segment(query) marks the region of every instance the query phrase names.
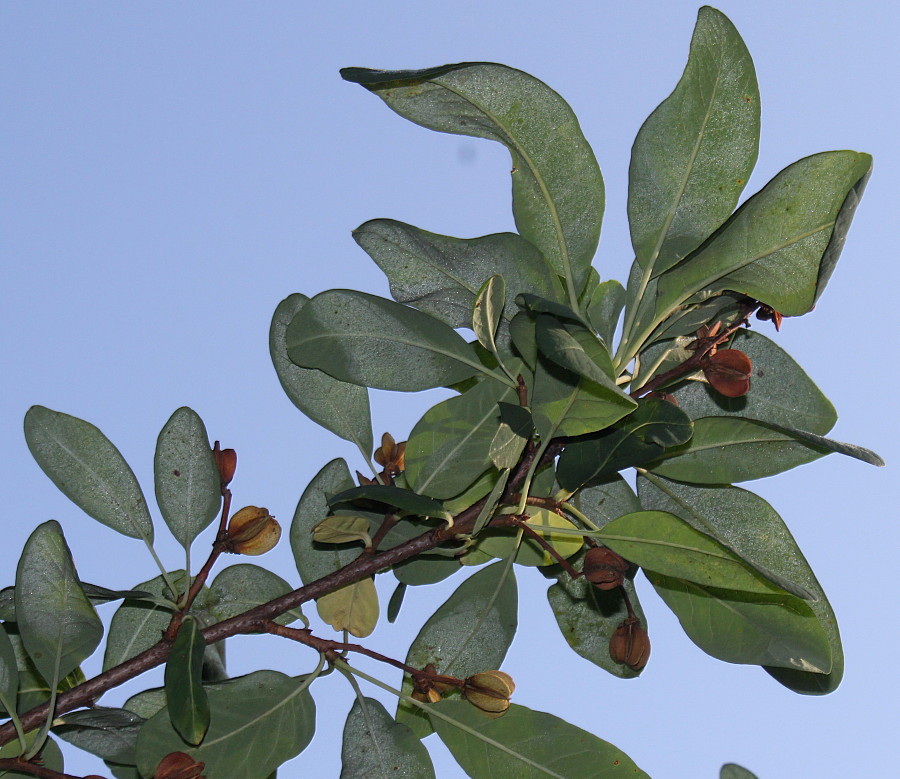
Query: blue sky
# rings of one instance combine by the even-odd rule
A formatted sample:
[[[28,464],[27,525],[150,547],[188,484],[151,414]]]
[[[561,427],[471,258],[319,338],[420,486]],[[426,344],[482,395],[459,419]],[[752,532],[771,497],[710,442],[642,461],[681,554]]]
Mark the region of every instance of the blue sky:
[[[18,554],[34,525],[51,518],[61,521],[83,580],[124,588],[156,575],[142,546],[95,524],[58,493],[29,457],[20,427],[26,409],[35,402],[92,421],[121,449],[151,497],[153,448],[160,429],[174,409],[188,404],[202,416],[212,437],[239,451],[235,503],[265,505],[287,526],[300,493],[321,465],[338,455],[359,466],[354,450],[300,415],[281,392],[265,346],[269,320],[279,300],[291,293],[346,287],[387,295],[386,280],[351,239],[350,230],[372,217],[391,217],[440,233],[468,237],[511,229],[507,152],[491,142],[431,133],[403,121],[361,88],[339,80],[339,67],[415,68],[468,60],[497,61],[525,70],[558,90],[574,109],[605,173],[607,209],[596,266],[603,277],[624,280],[632,256],[624,213],[630,145],[645,116],[669,93],[682,72],[698,5],[688,2],[538,2],[368,3],[86,3],[6,2],[0,10],[3,202],[0,229],[4,386],[0,399],[0,484],[5,512],[0,585],[12,584]],[[812,315],[787,321],[778,340],[817,382],[841,415],[832,436],[876,449],[889,463],[883,471],[835,455],[778,477],[747,486],[765,496],[784,517],[828,593],[841,622],[848,665],[843,687],[827,698],[796,697],[756,668],[722,664],[693,646],[648,586],[642,587],[653,643],[652,661],[640,679],[622,682],[581,660],[563,644],[546,603],[546,581],[529,570],[520,575],[520,632],[504,666],[518,682],[515,701],[560,715],[621,747],[655,778],[715,777],[722,762],[741,762],[763,778],[883,776],[895,762],[897,608],[895,575],[898,534],[890,468],[898,461],[896,400],[896,233],[900,153],[897,149],[897,11],[887,3],[777,2],[720,2],[754,55],[762,98],[762,141],[749,195],[789,162],[818,151],[847,148],[873,153],[876,167],[829,288]],[[312,688],[320,710],[314,744],[279,775],[338,776],[341,728],[353,694],[341,680],[330,678]],[[267,666],[297,674],[313,667],[311,653],[272,639],[237,639],[229,652],[234,675]],[[398,626],[379,625],[369,644],[401,656],[422,622],[457,584],[410,591]],[[399,441],[437,396],[374,393],[375,434],[389,429]],[[298,579],[286,542],[262,561],[291,582]],[[97,760],[79,754],[66,765],[71,773],[103,772]],[[431,737],[439,778],[461,775]],[[174,542],[160,541],[158,550],[174,569],[182,560]]]

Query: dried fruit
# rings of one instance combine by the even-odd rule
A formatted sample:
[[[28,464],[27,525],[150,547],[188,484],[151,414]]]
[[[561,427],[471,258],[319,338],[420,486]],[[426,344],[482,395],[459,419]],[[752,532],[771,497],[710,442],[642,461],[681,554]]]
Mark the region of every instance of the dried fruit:
[[[490,716],[499,716],[509,708],[510,703],[509,699],[514,691],[515,685],[511,677],[503,671],[492,670],[474,674],[466,679],[462,688],[462,695],[474,706]]]
[[[583,568],[583,576],[601,590],[610,590],[622,585],[624,578],[629,566],[628,562],[611,550],[605,547],[593,547],[585,553]]]
[[[213,448],[213,453],[220,478],[221,487],[224,489],[232,481],[236,468],[237,458],[235,449],[220,449],[219,441],[216,441]]]
[[[185,752],[172,752],[164,757],[156,767],[153,779],[204,779],[202,772],[205,767],[204,763],[196,761]]]
[[[267,509],[253,506],[248,506],[241,509],[232,516],[227,529],[228,543],[227,550],[236,554],[259,555],[268,551],[274,547],[280,538],[281,530],[280,526],[274,517],[270,516]]]
[[[373,456],[376,462],[383,467],[385,474],[396,475],[404,470],[404,465],[406,442],[396,443],[391,435],[387,432],[382,435],[382,443],[380,447],[376,449]]]
[[[745,395],[749,391],[752,366],[751,361],[742,351],[734,349],[723,349],[716,352],[704,360],[701,367],[707,380],[714,389],[724,396],[733,398]]]
[[[773,321],[776,331],[779,331],[783,319],[783,315],[769,306],[762,304],[756,313],[757,320],[766,321]]]
[[[648,660],[651,648],[648,634],[641,625],[638,617],[628,617],[623,622],[614,632],[610,639],[609,645],[610,657],[614,662],[628,666],[632,671],[639,671],[644,668]]]

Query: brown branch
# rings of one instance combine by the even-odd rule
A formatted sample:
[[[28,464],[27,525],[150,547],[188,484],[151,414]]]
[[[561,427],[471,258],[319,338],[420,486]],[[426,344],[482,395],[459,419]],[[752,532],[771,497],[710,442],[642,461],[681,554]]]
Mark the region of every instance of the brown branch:
[[[655,377],[637,389],[630,393],[631,397],[637,399],[649,393],[673,380],[689,374],[698,369],[706,356],[712,349],[722,344],[743,326],[749,325],[747,318],[754,309],[760,305],[755,300],[752,306],[747,307],[739,321],[728,327],[720,334],[713,337],[699,339],[695,342],[698,346],[692,355],[679,365]]]
[[[371,539],[371,543],[365,552],[374,553],[377,549],[379,545],[398,521],[396,515],[392,514],[387,514],[379,527],[379,528]]]
[[[531,527],[517,515],[504,515],[501,519],[502,523],[515,528],[520,529],[543,548],[546,552],[552,556],[569,575],[573,579],[579,578],[582,574],[573,568],[563,556],[544,538],[542,534],[536,531]]]
[[[0,771],[14,771],[31,775],[40,779],[82,779],[72,775],[58,772],[40,765],[15,758],[0,758]],[[92,777],[84,777],[83,779],[92,779]],[[96,779],[102,779],[100,776]]]

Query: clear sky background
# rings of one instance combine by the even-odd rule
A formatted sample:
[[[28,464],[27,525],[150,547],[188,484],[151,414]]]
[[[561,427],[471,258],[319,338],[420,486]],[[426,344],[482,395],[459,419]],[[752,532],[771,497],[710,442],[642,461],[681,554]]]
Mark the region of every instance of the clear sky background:
[[[638,127],[681,77],[698,5],[684,0],[629,2],[378,2],[55,3],[7,1],[0,6],[3,201],[0,213],[3,390],[0,394],[0,494],[3,503],[0,585],[12,584],[18,555],[32,528],[50,518],[61,521],[83,581],[127,588],[156,575],[143,546],[92,522],[51,485],[27,452],[21,429],[23,414],[35,402],[97,424],[125,455],[152,500],[152,460],[157,433],[175,408],[188,404],[204,418],[211,437],[239,451],[234,505],[266,505],[287,528],[299,495],[322,464],[339,455],[360,468],[355,450],[300,415],[283,394],[269,360],[266,335],[274,306],[289,293],[348,287],[387,295],[386,279],[351,239],[350,230],[374,216],[395,218],[438,233],[469,237],[512,229],[507,152],[495,143],[429,132],[402,120],[362,88],[340,81],[339,67],[415,68],[469,60],[498,61],[529,72],[559,91],[574,109],[601,165],[607,186],[607,211],[596,265],[602,277],[624,280],[632,257],[625,215],[629,150]],[[781,687],[759,668],[722,664],[696,649],[645,581],[639,582],[654,647],[649,666],[639,680],[620,681],[577,657],[563,642],[546,602],[547,581],[531,570],[520,571],[520,631],[504,666],[519,683],[514,701],[561,716],[617,745],[656,779],[715,778],[722,762],[740,762],[763,778],[888,776],[896,769],[898,524],[893,502],[897,449],[897,242],[900,154],[897,147],[898,13],[890,2],[719,2],[742,34],[755,60],[762,98],[762,148],[748,196],[790,162],[818,151],[848,148],[873,153],[876,167],[829,288],[812,315],[786,321],[778,339],[833,401],[841,417],[831,436],[874,448],[889,462],[886,470],[834,455],[772,479],[745,485],[765,496],[784,517],[828,593],[842,627],[848,667],[842,688],[826,698],[800,697]],[[338,777],[340,735],[353,695],[342,679],[328,678],[312,688],[319,710],[315,742],[278,775]],[[420,625],[460,582],[410,590],[398,625],[380,625],[366,644],[402,658]],[[313,667],[313,654],[295,644],[253,637],[230,642],[230,671],[236,675],[267,666],[297,675]],[[372,393],[375,432],[390,430],[399,441],[438,395]],[[261,562],[296,584],[298,579],[286,539]],[[434,737],[430,739],[439,779],[462,775]],[[162,678],[158,672],[101,699],[111,706]],[[66,766],[73,773],[105,772],[100,762],[79,752]],[[160,531],[159,552],[174,569],[182,554]],[[398,672],[382,670],[383,679],[399,684]]]

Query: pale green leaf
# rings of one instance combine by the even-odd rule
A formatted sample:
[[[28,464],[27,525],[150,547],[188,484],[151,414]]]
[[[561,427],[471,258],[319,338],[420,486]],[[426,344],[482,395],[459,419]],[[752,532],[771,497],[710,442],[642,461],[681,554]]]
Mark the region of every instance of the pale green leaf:
[[[153,528],[146,502],[133,472],[117,449],[95,426],[74,417],[39,406],[32,406],[26,414],[24,425],[26,442],[37,463],[63,493],[91,517],[127,536],[153,542]]]
[[[312,528],[313,541],[319,543],[332,544],[355,543],[362,542],[366,547],[371,546],[371,539],[369,535],[369,519],[359,516],[335,515],[326,518]]]
[[[25,649],[39,672],[52,686],[72,671],[97,648],[103,634],[102,624],[81,587],[68,546],[58,523],[52,520],[38,526],[26,542],[16,573],[16,607],[17,623]]]
[[[377,623],[379,612],[378,599],[373,578],[369,577],[320,596],[316,601],[317,610],[321,619],[337,631],[346,631],[358,638],[363,638],[371,634]]]
[[[340,71],[344,79],[359,83],[382,98],[390,108],[411,121],[434,130],[492,139],[504,144],[512,155],[513,211],[519,233],[542,252],[557,274],[568,280],[570,302],[575,303],[576,291],[581,289],[597,247],[604,204],[603,181],[594,154],[582,134],[574,113],[559,95],[537,79],[515,69],[491,63],[464,63],[416,71],[378,71],[352,67]]]
[[[473,307],[471,323],[473,331],[479,343],[491,353],[497,353],[496,334],[505,304],[506,296],[506,285],[502,275],[493,275],[486,280],[479,289]]]
[[[157,503],[164,520],[175,538],[183,547],[188,548],[199,533],[217,517],[221,501],[220,477],[203,421],[191,408],[183,407],[174,412],[163,428],[158,438],[154,460],[155,488]]]
[[[396,722],[388,713],[380,702],[372,698],[362,697],[355,701],[345,723],[343,734],[341,779],[393,779],[398,776],[407,779],[434,779],[435,775],[431,759],[426,749],[405,724]]]
[[[271,358],[280,382],[286,394],[293,404],[308,417],[339,437],[352,442],[363,452],[371,452],[373,447],[368,391],[363,387],[337,380],[319,370],[302,368],[289,360],[286,344],[286,332],[290,322],[309,300],[307,296],[295,293],[282,300],[274,312],[269,333],[269,346]]]

